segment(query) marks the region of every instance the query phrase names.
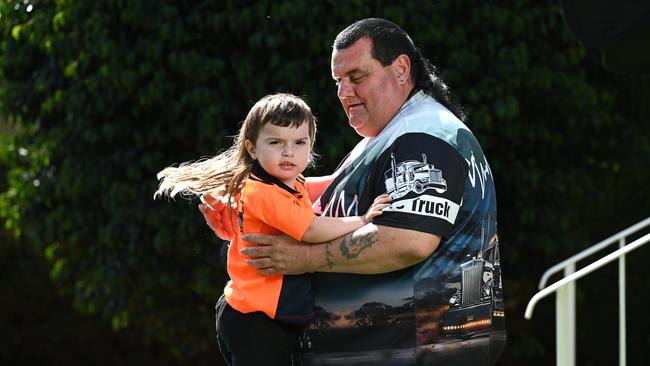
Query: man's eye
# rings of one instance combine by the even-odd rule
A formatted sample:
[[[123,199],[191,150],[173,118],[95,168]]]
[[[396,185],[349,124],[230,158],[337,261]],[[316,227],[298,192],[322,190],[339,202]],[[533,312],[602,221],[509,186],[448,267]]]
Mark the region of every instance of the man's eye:
[[[357,84],[361,82],[362,82],[365,77],[365,75],[357,77],[351,77],[350,79],[352,83]]]

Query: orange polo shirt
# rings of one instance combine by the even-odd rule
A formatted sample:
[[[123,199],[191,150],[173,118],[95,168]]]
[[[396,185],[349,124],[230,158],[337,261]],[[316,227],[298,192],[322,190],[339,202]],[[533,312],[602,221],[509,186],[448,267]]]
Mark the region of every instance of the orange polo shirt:
[[[313,317],[314,309],[311,282],[311,274],[295,275],[270,275],[266,276],[257,274],[256,268],[246,264],[247,257],[240,253],[241,248],[258,245],[241,240],[241,235],[255,233],[275,234],[284,233],[296,239],[300,240],[315,217],[304,184],[304,179],[301,175],[292,189],[263,170],[259,164],[255,163],[251,174],[242,187],[238,209],[240,230],[231,243],[228,253],[227,271],[231,279],[224,291],[226,300],[231,307],[243,313],[262,311],[271,318],[293,323],[304,323]]]

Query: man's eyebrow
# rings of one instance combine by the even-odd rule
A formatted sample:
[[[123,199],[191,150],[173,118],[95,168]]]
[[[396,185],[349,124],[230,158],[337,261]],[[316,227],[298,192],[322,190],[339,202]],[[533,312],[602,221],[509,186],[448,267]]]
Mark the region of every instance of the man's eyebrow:
[[[346,74],[359,73],[366,73],[368,72],[359,68],[355,68],[351,70],[346,73]]]
[[[355,74],[368,74],[368,72],[359,68],[355,68],[351,70],[350,70],[344,74],[348,76]]]

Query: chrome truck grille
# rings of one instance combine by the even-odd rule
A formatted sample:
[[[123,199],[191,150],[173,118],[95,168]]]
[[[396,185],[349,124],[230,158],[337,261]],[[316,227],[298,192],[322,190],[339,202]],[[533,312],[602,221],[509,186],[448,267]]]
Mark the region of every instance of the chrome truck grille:
[[[462,271],[462,305],[468,305],[480,301],[482,276],[484,263],[484,260],[479,259],[475,259],[461,265]]]

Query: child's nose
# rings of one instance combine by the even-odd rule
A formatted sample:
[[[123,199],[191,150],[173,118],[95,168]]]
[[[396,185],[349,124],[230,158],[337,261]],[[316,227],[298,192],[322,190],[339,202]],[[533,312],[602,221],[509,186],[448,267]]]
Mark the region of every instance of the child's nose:
[[[293,156],[293,146],[292,148],[291,144],[287,144],[283,150],[283,155],[286,156]]]

